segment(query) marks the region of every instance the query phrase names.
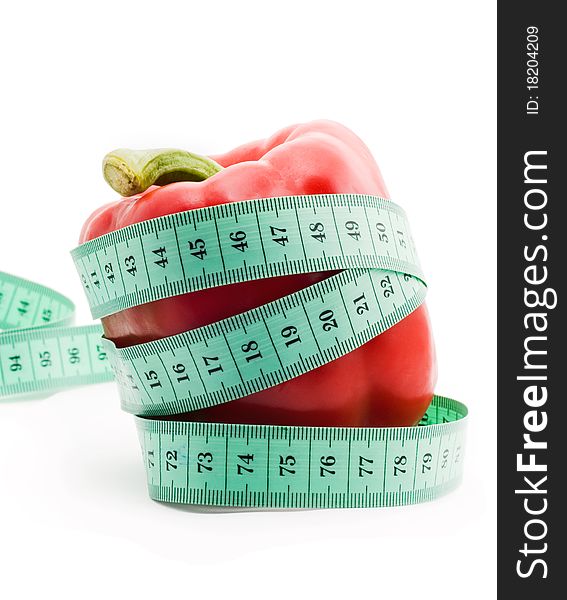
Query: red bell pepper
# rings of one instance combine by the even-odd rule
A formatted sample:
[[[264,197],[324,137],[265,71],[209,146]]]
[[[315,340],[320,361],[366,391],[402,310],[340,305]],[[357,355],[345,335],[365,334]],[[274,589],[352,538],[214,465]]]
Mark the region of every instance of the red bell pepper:
[[[267,139],[249,143],[210,159],[172,151],[156,173],[151,173],[152,154],[119,152],[109,155],[105,168],[108,182],[128,197],[99,208],[85,223],[80,238],[84,242],[118,228],[159,216],[215,204],[265,197],[328,193],[360,193],[389,197],[378,167],[366,145],[351,131],[336,122],[316,121],[286,128]],[[174,418],[218,422],[324,426],[401,426],[416,424],[431,401],[436,380],[436,358],[427,310],[423,305],[395,326],[349,354],[301,376],[268,389],[231,402]],[[250,309],[301,289],[331,275],[325,272],[258,280],[230,285],[230,289],[214,288],[157,301],[125,310],[102,319],[105,334],[119,346],[138,344],[202,326]]]

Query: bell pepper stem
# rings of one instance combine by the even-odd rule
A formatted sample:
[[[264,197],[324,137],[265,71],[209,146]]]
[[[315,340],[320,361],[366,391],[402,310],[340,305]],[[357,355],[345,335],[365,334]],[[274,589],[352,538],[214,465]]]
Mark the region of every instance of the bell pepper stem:
[[[153,185],[165,185],[169,183],[181,181],[202,181],[221,171],[223,167],[210,158],[182,150],[172,149],[139,150],[123,149],[117,149],[107,154],[103,160],[103,174],[106,181],[115,191],[125,197],[141,193]]]

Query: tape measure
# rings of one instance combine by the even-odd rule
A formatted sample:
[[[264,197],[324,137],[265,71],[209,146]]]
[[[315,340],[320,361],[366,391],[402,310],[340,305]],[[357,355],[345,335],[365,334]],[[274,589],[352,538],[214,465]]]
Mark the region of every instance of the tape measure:
[[[101,326],[63,327],[72,317],[73,303],[54,291],[0,272],[0,328],[9,330],[0,334],[0,396],[117,379],[123,409],[135,414],[151,497],[163,501],[230,506],[273,507],[330,507],[399,505],[430,499],[453,488],[461,478],[467,408],[453,400],[436,396],[419,426],[396,428],[341,428],[234,425],[169,421],[164,417],[224,403],[281,383],[346,354],[400,321],[423,302],[426,289],[407,219],[401,208],[388,200],[368,195],[342,194],[254,199],[177,213],[128,226],[81,245],[71,252],[95,319],[148,302],[201,289],[267,277],[321,271],[343,270],[337,275],[265,305],[222,321],[160,340],[120,349],[101,335]]]
[[[388,270],[423,277],[404,211],[394,203],[379,197],[355,194],[330,195],[291,196],[251,200],[217,205],[151,219],[107,234],[81,245],[71,253],[83,284],[93,318],[99,318],[130,307],[171,296],[228,284],[269,277],[361,267]]]
[[[0,354],[0,399],[23,394],[47,392],[63,388],[113,380],[113,375],[102,344],[102,327],[98,325],[75,327],[68,326],[74,320],[74,304],[64,296],[53,290],[30,281],[0,272],[0,331]]]
[[[150,496],[157,500],[181,503],[246,507],[367,507],[403,505],[432,499],[454,488],[461,480],[466,408],[456,401],[436,396],[419,426],[396,428],[346,428],[262,426],[160,421],[135,417],[144,458]]]

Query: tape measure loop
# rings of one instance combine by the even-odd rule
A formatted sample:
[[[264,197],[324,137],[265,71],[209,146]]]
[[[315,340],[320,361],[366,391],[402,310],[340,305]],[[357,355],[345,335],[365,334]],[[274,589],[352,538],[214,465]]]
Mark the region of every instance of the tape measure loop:
[[[80,276],[94,319],[141,304],[202,289],[261,278],[304,273],[360,268],[386,269],[423,278],[406,216],[402,209],[390,201],[376,196],[353,194],[329,194],[255,199],[180,212],[174,220],[168,215],[134,224],[82,244],[71,253]],[[106,278],[99,265],[108,271]]]

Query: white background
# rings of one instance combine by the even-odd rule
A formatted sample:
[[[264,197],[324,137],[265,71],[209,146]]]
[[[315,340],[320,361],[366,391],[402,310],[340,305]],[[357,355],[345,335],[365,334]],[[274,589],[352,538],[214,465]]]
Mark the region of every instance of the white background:
[[[0,405],[0,595],[4,598],[139,598],[192,597],[274,598],[411,597],[419,592],[423,599],[495,597],[495,69],[495,3],[487,1],[323,2],[218,1],[212,2],[62,2],[4,2],[0,19],[1,84],[0,113],[2,184],[0,203],[0,268],[53,286],[78,301],[78,323],[90,322],[86,304],[68,253],[76,244],[81,224],[94,208],[115,197],[100,177],[100,159],[111,148],[177,146],[204,153],[221,152],[250,139],[266,136],[288,124],[324,117],[344,122],[366,141],[379,163],[393,199],[407,209],[430,288],[428,300],[438,347],[440,393],[464,400],[471,410],[465,481],[458,491],[433,503],[399,509],[324,511],[206,513],[163,506],[148,499],[132,417],[121,413],[113,384],[69,391],[41,400]]]

